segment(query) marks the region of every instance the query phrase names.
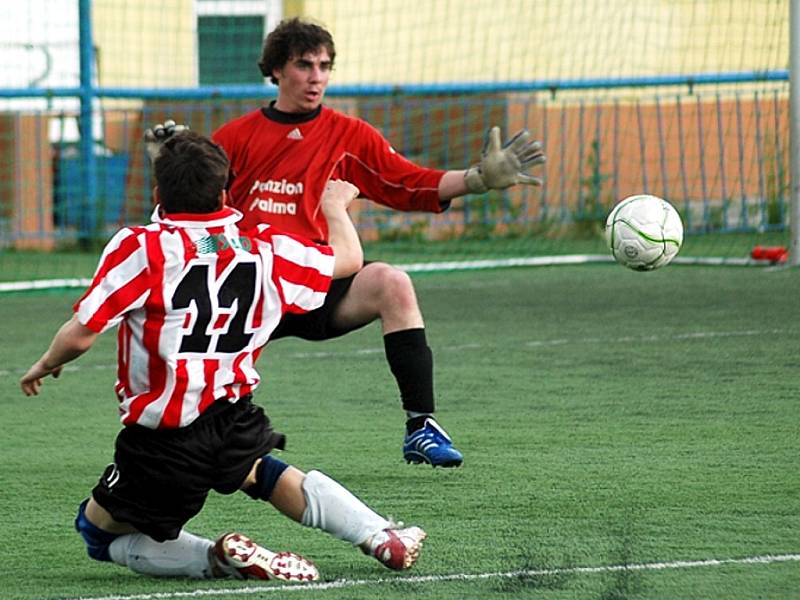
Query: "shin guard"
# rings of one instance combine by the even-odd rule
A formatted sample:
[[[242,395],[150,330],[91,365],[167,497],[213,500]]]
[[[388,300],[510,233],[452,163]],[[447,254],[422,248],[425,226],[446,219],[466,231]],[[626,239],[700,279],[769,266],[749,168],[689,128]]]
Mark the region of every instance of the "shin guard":
[[[376,513],[340,484],[321,472],[313,470],[306,474],[302,486],[307,505],[300,522],[305,526],[320,529],[339,539],[358,545],[364,542],[376,533],[391,526],[389,521]]]

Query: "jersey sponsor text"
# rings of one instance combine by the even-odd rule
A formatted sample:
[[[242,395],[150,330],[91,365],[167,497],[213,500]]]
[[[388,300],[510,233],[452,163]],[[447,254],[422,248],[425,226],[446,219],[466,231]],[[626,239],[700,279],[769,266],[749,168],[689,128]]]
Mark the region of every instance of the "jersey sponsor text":
[[[265,199],[259,198],[255,198],[249,206],[249,210],[252,211],[257,209],[263,212],[274,214],[282,214],[297,215],[297,204],[294,202],[279,202],[275,201],[271,198]]]
[[[269,192],[287,195],[302,195],[304,190],[303,183],[299,182],[294,183],[289,182],[285,179],[281,179],[280,181],[274,180],[268,180],[263,182],[257,179],[253,184],[248,194],[251,194],[255,192]]]

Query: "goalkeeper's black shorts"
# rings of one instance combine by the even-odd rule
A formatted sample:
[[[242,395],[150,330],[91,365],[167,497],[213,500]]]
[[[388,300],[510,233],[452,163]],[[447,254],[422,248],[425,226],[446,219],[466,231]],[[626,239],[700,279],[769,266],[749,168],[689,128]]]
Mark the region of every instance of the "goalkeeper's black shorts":
[[[223,494],[231,494],[240,488],[255,461],[275,448],[284,448],[285,436],[273,430],[262,408],[253,404],[249,395],[232,404],[220,399],[186,428],[155,430],[137,425],[125,427],[117,436],[113,465],[109,465],[92,492],[93,497],[118,522],[127,523],[158,541],[176,538],[186,522],[200,512],[211,489]]]
[[[350,288],[356,274],[347,277],[333,280],[322,306],[312,311],[301,314],[286,313],[270,337],[270,341],[284,337],[296,337],[312,341],[319,341],[335,338],[362,327],[368,323],[366,323],[344,328],[335,326],[333,322],[333,313]]]

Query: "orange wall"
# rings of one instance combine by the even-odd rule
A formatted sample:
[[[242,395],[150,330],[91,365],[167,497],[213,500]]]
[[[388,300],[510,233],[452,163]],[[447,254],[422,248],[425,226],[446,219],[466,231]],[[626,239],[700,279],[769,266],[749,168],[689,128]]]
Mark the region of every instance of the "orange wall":
[[[2,183],[2,208],[12,224],[12,246],[19,249],[52,249],[54,245],[53,208],[53,182],[52,157],[48,136],[49,119],[41,115],[7,113],[0,115],[0,179]]]
[[[789,125],[788,99],[769,97],[757,100],[751,99],[699,100],[685,96],[678,102],[613,104],[559,105],[553,102],[538,104],[511,104],[509,111],[509,131],[526,125],[540,139],[545,140],[548,159],[546,170],[548,204],[563,202],[570,207],[576,207],[582,194],[587,195],[587,184],[581,189],[581,181],[591,177],[589,162],[592,140],[599,140],[600,173],[605,176],[600,197],[615,200],[632,194],[645,192],[663,196],[680,206],[683,202],[720,201],[724,199],[759,198],[769,194],[769,178],[776,178],[779,159],[785,174],[789,169],[788,140]]]

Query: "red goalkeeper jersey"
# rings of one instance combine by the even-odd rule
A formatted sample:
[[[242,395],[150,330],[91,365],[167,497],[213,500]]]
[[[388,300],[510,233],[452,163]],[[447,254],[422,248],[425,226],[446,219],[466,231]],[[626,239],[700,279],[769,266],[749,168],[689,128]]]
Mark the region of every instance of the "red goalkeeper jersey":
[[[328,242],[327,224],[320,208],[320,200],[326,181],[331,178],[349,181],[360,189],[360,196],[396,210],[411,211],[443,212],[450,202],[440,202],[437,188],[445,171],[420,167],[398,154],[376,129],[364,121],[323,106],[309,114],[295,115],[279,112],[271,106],[247,114],[224,125],[213,134],[213,139],[224,148],[231,162],[230,197],[228,203],[244,213],[243,227],[266,223],[319,242]]]

